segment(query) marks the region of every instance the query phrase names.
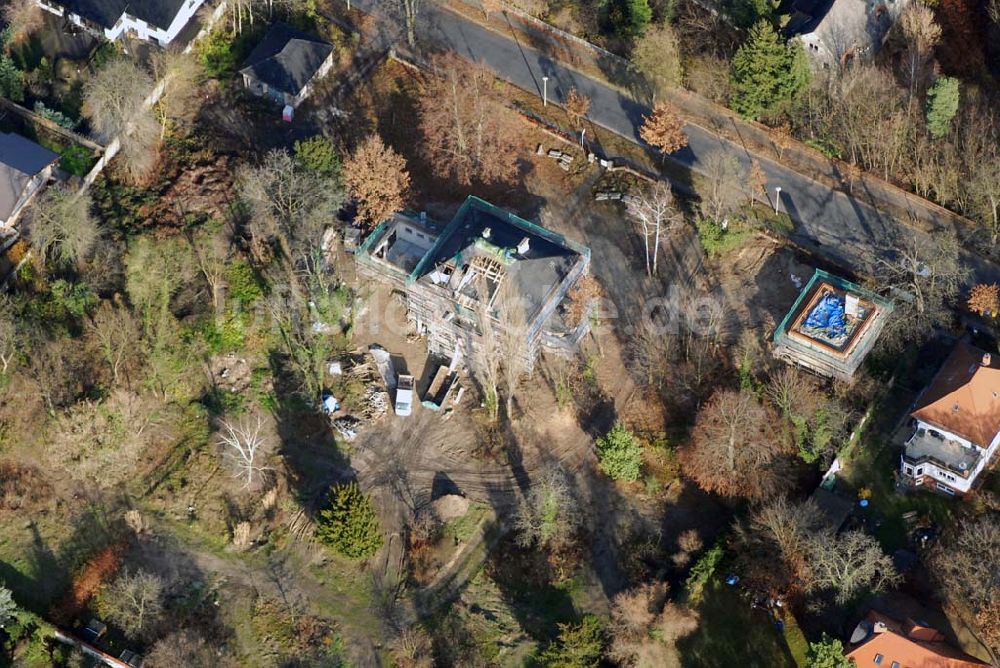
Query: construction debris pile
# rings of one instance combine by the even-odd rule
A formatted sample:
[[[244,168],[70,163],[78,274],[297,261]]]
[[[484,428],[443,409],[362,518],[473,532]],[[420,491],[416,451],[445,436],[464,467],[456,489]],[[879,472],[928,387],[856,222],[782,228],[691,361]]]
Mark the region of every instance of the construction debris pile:
[[[571,154],[555,149],[545,150],[543,144],[539,144],[536,148],[536,155],[545,155],[557,161],[560,167],[565,171],[569,171],[571,163],[573,162],[574,158]]]
[[[390,404],[389,393],[377,363],[369,352],[363,353],[359,351],[345,356],[330,363],[328,368],[334,387],[356,387],[359,382],[363,387],[360,396],[350,397],[338,397],[334,391],[324,398],[324,407],[331,421],[332,428],[347,441],[353,440],[362,429],[381,418],[388,412]]]

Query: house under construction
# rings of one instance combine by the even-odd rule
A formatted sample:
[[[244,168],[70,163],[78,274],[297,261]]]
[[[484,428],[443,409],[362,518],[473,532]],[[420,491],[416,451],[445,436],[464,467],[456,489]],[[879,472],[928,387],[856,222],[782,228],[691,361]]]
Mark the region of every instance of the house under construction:
[[[415,217],[399,214],[379,225],[358,249],[356,259],[361,275],[390,282],[405,296],[409,319],[419,334],[427,336],[429,351],[451,357],[475,347],[484,334],[479,322],[484,314],[490,321],[491,335],[497,336],[515,325],[523,331],[523,353],[530,369],[541,346],[567,350],[574,348],[590,326],[586,319],[570,328],[564,320],[563,304],[569,291],[589,269],[590,250],[475,197],[468,198],[448,225],[442,228],[422,215]]]
[[[774,355],[780,359],[801,366],[821,375],[849,381],[875,343],[893,309],[892,302],[846,280],[818,269],[802,290],[791,308],[774,333]]]

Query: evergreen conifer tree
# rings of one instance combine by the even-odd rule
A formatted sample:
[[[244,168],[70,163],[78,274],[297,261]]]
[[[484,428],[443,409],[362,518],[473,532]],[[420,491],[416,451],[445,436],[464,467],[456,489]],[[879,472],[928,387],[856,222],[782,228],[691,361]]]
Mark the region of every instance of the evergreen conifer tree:
[[[950,132],[952,120],[957,112],[959,104],[959,82],[957,78],[942,76],[937,79],[927,92],[926,117],[928,130],[934,139],[939,139],[945,136]]]
[[[773,111],[792,99],[809,83],[809,68],[805,53],[797,39],[785,45],[771,23],[762,19],[752,27],[747,40],[736,53],[733,59],[731,77],[733,93],[731,103],[732,108],[746,118],[756,119],[762,114]]]

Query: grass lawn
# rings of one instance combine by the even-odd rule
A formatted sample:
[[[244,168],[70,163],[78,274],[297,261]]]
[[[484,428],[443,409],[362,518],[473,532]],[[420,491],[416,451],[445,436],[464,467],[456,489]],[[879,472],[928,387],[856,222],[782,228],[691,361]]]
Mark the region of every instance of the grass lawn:
[[[863,488],[871,491],[869,511],[872,517],[880,518],[881,522],[874,534],[888,553],[907,546],[907,530],[903,517],[905,513],[916,511],[920,517],[928,516],[941,527],[949,525],[958,505],[955,500],[930,492],[920,491],[903,494],[896,491],[894,474],[899,468],[899,450],[892,442],[892,432],[915,398],[917,390],[905,387],[922,387],[923,379],[897,385],[881,398],[872,413],[873,417],[853,446],[840,456],[844,467],[838,475],[838,483],[845,485],[850,494],[855,495]]]
[[[907,546],[907,530],[903,517],[905,513],[916,511],[920,517],[928,516],[941,527],[950,525],[959,501],[926,491],[919,491],[902,494],[896,492],[893,474],[899,467],[898,453],[887,442],[885,437],[873,433],[862,438],[849,454],[843,473],[843,479],[855,493],[863,487],[871,490],[870,511],[883,521],[874,533],[886,551],[890,552]]]
[[[807,665],[809,645],[808,641],[798,624],[794,616],[787,613],[784,619],[783,635],[792,657],[795,663],[799,668],[803,668]]]
[[[716,668],[720,666],[736,666],[742,668],[793,668],[796,664],[781,633],[776,628],[765,612],[753,609],[738,594],[739,590],[725,585],[720,579],[716,578],[706,587],[702,600],[697,609],[700,616],[699,627],[694,633],[678,642],[684,668]]]

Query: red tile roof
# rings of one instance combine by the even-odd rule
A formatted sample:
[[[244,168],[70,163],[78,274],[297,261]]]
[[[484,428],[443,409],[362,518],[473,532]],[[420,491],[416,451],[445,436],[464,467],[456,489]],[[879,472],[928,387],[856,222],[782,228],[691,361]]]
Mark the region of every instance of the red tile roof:
[[[867,639],[848,649],[846,655],[855,661],[859,668],[896,668],[893,663],[898,663],[898,668],[982,668],[989,665],[974,658],[943,642],[938,641],[932,642],[918,639],[926,636],[930,628],[907,624],[912,630],[919,631],[911,637],[904,635],[903,625],[899,622],[872,611],[866,619],[876,625],[876,629]],[[882,657],[881,662],[875,663],[878,656]]]
[[[931,383],[921,396],[917,408],[912,412],[913,417],[959,436],[982,448],[987,449],[1000,429],[1000,354],[991,355],[988,366],[983,364],[985,352],[964,342],[957,345]]]

